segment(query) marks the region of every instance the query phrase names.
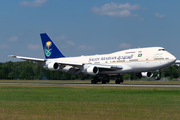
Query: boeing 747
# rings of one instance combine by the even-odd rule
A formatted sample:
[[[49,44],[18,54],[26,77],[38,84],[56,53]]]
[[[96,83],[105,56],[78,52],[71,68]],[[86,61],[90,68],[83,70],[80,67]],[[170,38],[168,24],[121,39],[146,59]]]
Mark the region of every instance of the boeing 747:
[[[94,55],[89,56],[69,57],[65,57],[56,46],[46,33],[42,33],[44,34],[40,34],[42,42],[44,52],[45,56],[45,59],[34,58],[28,57],[24,57],[20,56],[10,55],[10,57],[14,57],[20,59],[36,62],[39,65],[43,66],[44,69],[53,70],[57,70],[77,75],[80,74],[80,75],[85,74],[94,75],[93,80],[91,80],[91,83],[94,84],[101,82],[105,84],[109,82],[109,76],[118,76],[118,79],[114,83],[119,84],[123,82],[122,75],[132,73],[139,73],[144,77],[152,77],[153,73],[153,71],[158,70],[158,71],[162,69],[166,68],[172,65],[176,62],[176,57],[174,56],[163,48],[161,47],[151,47],[143,48],[131,49],[115,52],[110,54]],[[159,73],[156,78],[158,81],[160,78]]]

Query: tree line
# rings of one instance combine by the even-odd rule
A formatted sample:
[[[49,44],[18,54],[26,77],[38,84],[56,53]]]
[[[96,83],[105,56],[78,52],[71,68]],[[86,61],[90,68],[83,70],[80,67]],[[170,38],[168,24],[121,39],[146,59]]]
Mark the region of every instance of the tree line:
[[[86,75],[84,76],[74,75],[59,71],[52,71],[43,69],[43,67],[42,66],[38,66],[36,63],[28,61],[14,62],[8,61],[10,62],[0,63],[0,79],[12,79],[17,80],[15,79],[28,80],[72,80],[77,79],[81,80],[88,79],[92,79],[93,77],[94,76]],[[175,78],[179,78],[180,76],[180,67],[176,65],[173,65],[161,71],[161,76],[164,77],[169,77],[170,79]],[[129,75],[131,80],[134,79],[140,79],[135,75],[137,74],[132,74],[128,75],[128,74],[123,76],[124,79],[129,79]],[[155,77],[157,74],[155,70],[154,75]],[[116,79],[114,76],[112,79]]]

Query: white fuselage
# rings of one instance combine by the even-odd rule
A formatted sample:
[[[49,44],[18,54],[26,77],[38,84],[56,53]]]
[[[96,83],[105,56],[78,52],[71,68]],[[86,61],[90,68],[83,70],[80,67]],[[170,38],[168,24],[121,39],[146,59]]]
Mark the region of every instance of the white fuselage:
[[[73,57],[69,57],[54,59],[50,59],[50,61],[64,61],[80,63],[87,64],[102,65],[106,65],[121,66],[124,68],[114,71],[103,71],[98,74],[107,74],[111,75],[116,74],[124,74],[128,73],[145,72],[157,70],[165,68],[173,64],[176,60],[176,58],[170,53],[166,51],[165,50],[164,48],[160,47],[147,47],[149,48],[144,48],[130,49],[117,52],[109,54],[96,55],[88,56]]]

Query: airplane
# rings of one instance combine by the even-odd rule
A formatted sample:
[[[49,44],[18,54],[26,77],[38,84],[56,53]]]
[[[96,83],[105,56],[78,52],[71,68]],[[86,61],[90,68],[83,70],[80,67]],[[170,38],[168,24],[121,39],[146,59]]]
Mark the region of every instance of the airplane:
[[[44,33],[40,34],[40,35],[43,47],[44,55],[45,55],[45,59],[26,57],[21,56],[9,55],[9,57],[12,57],[24,60],[32,61],[37,63],[37,65],[43,66],[44,69],[53,70],[57,70],[77,75],[84,75],[88,74],[93,76],[93,79],[91,80],[91,84],[95,84],[99,82],[103,84],[109,83],[110,79],[108,78],[111,76],[116,76],[119,78],[114,82],[117,84],[123,83],[123,80],[122,75],[126,74],[135,73],[140,73],[141,76],[149,78],[153,76],[153,71],[157,71],[158,73],[156,77],[156,81],[161,79],[159,73],[159,71],[172,65],[176,63],[180,63],[179,59],[176,62],[176,57],[167,51],[162,47],[151,47],[141,48],[131,49],[115,52],[110,54],[92,55],[87,56],[69,57],[65,57],[56,46],[50,38],[46,33]]]

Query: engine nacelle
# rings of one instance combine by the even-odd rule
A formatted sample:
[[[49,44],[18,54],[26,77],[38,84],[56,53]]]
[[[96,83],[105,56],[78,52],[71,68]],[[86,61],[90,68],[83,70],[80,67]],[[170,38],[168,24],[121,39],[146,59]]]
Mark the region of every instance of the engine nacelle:
[[[153,76],[153,72],[141,72],[142,76],[143,77],[147,78],[151,78]]]
[[[47,65],[43,66],[43,68],[51,70],[58,70],[59,68],[59,64],[54,62],[52,62]]]
[[[99,73],[99,71],[98,67],[94,66],[85,66],[84,70],[82,70],[82,72],[87,74],[95,76],[95,75]]]
[[[99,73],[99,69],[95,66],[91,66],[87,68],[87,73],[90,75],[95,75]]]

